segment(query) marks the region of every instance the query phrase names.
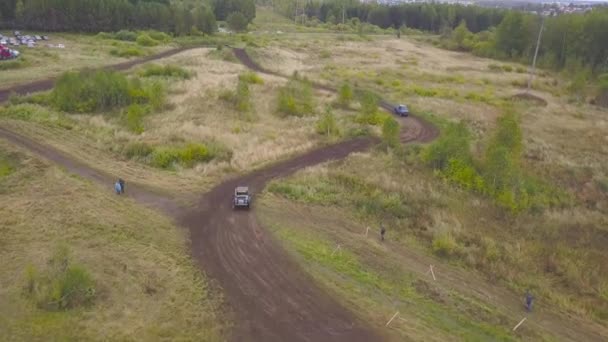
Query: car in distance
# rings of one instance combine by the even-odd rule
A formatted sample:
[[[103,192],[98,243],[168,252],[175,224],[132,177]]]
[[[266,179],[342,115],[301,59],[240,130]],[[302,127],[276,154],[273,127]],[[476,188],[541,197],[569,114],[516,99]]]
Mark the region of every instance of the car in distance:
[[[400,116],[405,117],[409,115],[409,110],[407,106],[402,104],[399,105],[395,107],[394,108],[394,112],[395,114]]]

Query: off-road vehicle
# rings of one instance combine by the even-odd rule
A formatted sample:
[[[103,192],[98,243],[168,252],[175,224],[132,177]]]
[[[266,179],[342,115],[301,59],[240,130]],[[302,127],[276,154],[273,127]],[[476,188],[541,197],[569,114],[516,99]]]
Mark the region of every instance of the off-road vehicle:
[[[247,208],[247,210],[250,206],[251,200],[251,196],[250,196],[248,187],[244,186],[239,186],[235,188],[235,191],[232,205],[234,209],[239,208]]]

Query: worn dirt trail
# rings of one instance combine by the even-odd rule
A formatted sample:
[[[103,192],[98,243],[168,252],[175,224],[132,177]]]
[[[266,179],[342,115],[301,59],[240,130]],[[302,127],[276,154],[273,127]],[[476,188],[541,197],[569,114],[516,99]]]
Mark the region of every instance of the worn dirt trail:
[[[226,293],[228,301],[237,316],[232,341],[377,341],[385,339],[380,333],[372,329],[320,289],[258,224],[252,211],[233,211],[231,207],[231,196],[236,185],[248,185],[254,194],[262,190],[268,181],[289,175],[303,168],[332,160],[342,159],[353,152],[366,150],[376,143],[375,138],[359,138],[320,148],[249,174],[226,181],[202,196],[197,207],[193,209],[183,209],[172,199],[155,193],[135,184],[133,179],[127,185],[127,194],[139,202],[162,211],[173,217],[190,230],[192,254],[211,278],[216,279]],[[92,168],[49,146],[45,146],[19,134],[0,128],[0,137],[25,148],[63,167],[68,171],[111,188],[116,175],[111,175]],[[411,117],[403,119],[402,142],[431,141],[438,134],[438,130],[426,121]],[[0,103],[6,101],[11,93],[24,94],[52,89],[54,78],[0,90]],[[142,59],[106,67],[115,70],[123,70],[145,62],[173,55],[187,48],[179,48]],[[235,55],[247,66],[259,72],[267,72],[254,64],[244,50],[234,49]],[[320,89],[334,91],[328,86],[314,85]],[[382,103],[386,109],[390,104]]]
[[[0,104],[8,100],[11,94],[24,95],[36,92],[46,91],[52,89],[57,78],[48,78],[21,85],[17,85],[9,88],[0,89]],[[101,68],[102,69],[121,71],[126,70],[134,66],[156,60],[168,57],[193,48],[181,47],[164,51],[160,53],[132,60],[117,64],[111,65]]]

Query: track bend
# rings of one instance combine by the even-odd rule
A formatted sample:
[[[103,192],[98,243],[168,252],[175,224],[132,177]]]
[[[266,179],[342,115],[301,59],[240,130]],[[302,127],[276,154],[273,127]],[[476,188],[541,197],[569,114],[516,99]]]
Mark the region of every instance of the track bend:
[[[301,169],[331,160],[343,159],[352,152],[368,150],[376,142],[375,138],[359,138],[320,148],[249,174],[226,181],[203,195],[195,209],[183,209],[172,199],[155,193],[135,184],[133,179],[128,187],[128,195],[146,205],[160,210],[173,217],[190,231],[192,253],[204,271],[221,285],[232,308],[238,316],[231,340],[238,341],[290,342],[295,341],[333,341],[364,342],[385,340],[382,335],[368,326],[321,289],[315,283],[280,247],[264,229],[258,225],[253,211],[233,211],[231,207],[231,196],[236,185],[248,185],[254,193],[262,191],[269,180],[289,175]],[[78,175],[110,187],[115,177],[92,168],[49,146],[40,144],[28,138],[0,127],[0,137],[32,151]],[[438,130],[431,124],[417,117],[409,117],[400,120],[403,127],[401,137],[402,142],[429,142],[438,135]],[[54,80],[44,80],[0,91],[0,103],[7,100],[11,92],[22,94],[51,89]],[[172,50],[144,59],[107,67],[116,70],[123,70],[132,66],[180,52],[183,48]],[[255,64],[242,49],[234,49],[235,55],[248,67],[259,72],[281,76],[264,70]],[[331,87],[315,84],[315,88],[334,91]],[[380,106],[390,111],[392,107],[383,101]]]

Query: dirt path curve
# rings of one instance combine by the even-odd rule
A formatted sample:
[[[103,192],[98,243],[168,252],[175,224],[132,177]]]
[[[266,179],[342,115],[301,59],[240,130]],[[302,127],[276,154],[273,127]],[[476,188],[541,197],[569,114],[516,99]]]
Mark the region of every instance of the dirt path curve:
[[[44,91],[52,89],[52,88],[57,78],[48,78],[21,85],[17,85],[9,88],[0,89],[0,104],[8,100],[11,94],[24,95],[31,93]],[[155,60],[165,58],[190,49],[195,47],[179,47],[141,58],[103,67],[102,69],[121,71],[126,70],[134,66]]]
[[[279,246],[264,229],[259,226],[252,211],[233,211],[231,207],[231,196],[236,185],[248,185],[254,194],[263,190],[268,181],[289,175],[303,168],[325,162],[344,158],[353,152],[368,150],[376,141],[372,137],[359,138],[320,148],[241,177],[226,181],[202,196],[196,209],[184,209],[179,207],[173,199],[154,193],[134,184],[127,184],[127,194],[139,202],[162,211],[173,217],[190,230],[192,254],[211,278],[216,279],[225,292],[231,307],[237,315],[232,341],[333,341],[366,342],[384,340],[382,334],[370,328],[323,291]],[[76,174],[104,185],[111,189],[115,177],[81,163],[49,146],[45,146],[13,132],[0,128],[0,137],[28,149]],[[430,123],[414,117],[402,120],[403,128],[401,138],[404,142],[429,141],[438,135],[438,130]],[[0,103],[7,100],[9,94],[14,91],[21,94],[51,89],[54,80],[45,80],[0,91]],[[144,59],[107,67],[116,70],[122,70],[135,65],[174,54],[185,49],[175,49]],[[235,54],[250,68],[264,73],[242,50],[235,49]],[[316,85],[319,89],[334,90],[326,86]]]

